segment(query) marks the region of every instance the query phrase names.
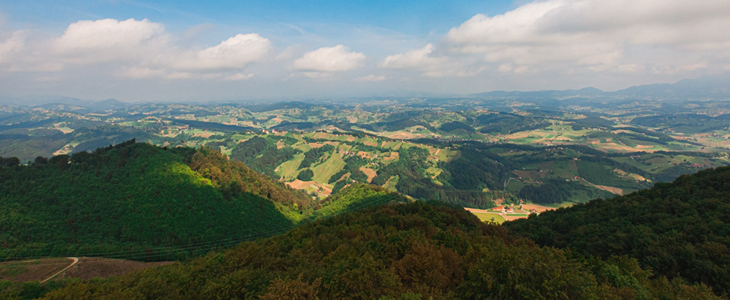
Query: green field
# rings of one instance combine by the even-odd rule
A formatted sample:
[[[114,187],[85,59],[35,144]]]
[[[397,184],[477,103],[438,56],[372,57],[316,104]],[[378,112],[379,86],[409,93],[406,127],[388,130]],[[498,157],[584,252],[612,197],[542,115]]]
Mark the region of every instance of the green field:
[[[495,223],[501,224],[505,222],[506,220],[505,218],[498,214],[488,213],[472,213],[475,215],[481,220],[485,222],[497,222]]]
[[[285,162],[280,165],[277,173],[281,176],[287,180],[292,180],[296,178],[299,173],[298,168],[304,158],[304,154],[297,154],[293,159]]]
[[[335,153],[334,154],[330,154],[329,158],[324,162],[311,168],[314,173],[314,177],[313,178],[315,182],[323,183],[327,183],[332,175],[340,171],[344,167],[346,163],[342,159],[339,154]]]

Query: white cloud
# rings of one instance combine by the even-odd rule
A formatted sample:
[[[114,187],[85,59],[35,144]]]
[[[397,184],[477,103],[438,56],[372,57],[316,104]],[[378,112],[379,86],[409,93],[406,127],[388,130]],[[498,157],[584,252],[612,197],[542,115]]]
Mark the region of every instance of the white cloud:
[[[293,65],[294,69],[298,70],[320,72],[332,72],[353,70],[361,66],[362,62],[366,57],[363,53],[354,52],[350,52],[348,47],[342,45],[338,45],[334,47],[325,47],[306,53],[300,58],[294,61]]]
[[[251,74],[239,76],[239,72],[253,62],[260,61],[269,53],[272,47],[269,40],[255,33],[235,35],[214,46],[199,50],[178,46],[173,43],[176,39],[164,29],[163,25],[146,19],[140,20],[130,19],[122,21],[110,19],[91,21],[80,21],[70,24],[60,37],[36,43],[32,49],[19,51],[23,44],[24,36],[19,33],[0,43],[0,65],[4,60],[13,61],[5,69],[11,71],[59,71],[69,66],[103,65],[110,75],[132,78],[197,79],[206,80],[242,80],[250,78]],[[17,52],[25,52],[21,57],[11,55]]]
[[[600,71],[626,69],[627,60],[653,60],[651,52],[658,50],[649,48],[660,48],[670,51],[698,51],[722,49],[730,50],[730,27],[730,2],[723,0],[686,1],[681,0],[549,0],[526,4],[500,15],[490,17],[482,14],[476,15],[456,28],[452,28],[444,39],[454,52],[480,55],[486,63],[510,64],[527,66],[572,64]],[[643,47],[644,51],[629,51],[638,47]]]
[[[420,71],[423,76],[436,78],[449,76],[458,77],[473,76],[480,73],[484,68],[483,66],[475,67],[471,65],[469,60],[459,59],[446,56],[436,56],[432,55],[435,50],[434,44],[428,44],[420,49],[412,50],[405,53],[388,56],[379,64],[379,67],[387,69],[400,69],[404,70],[413,69]]]
[[[151,22],[145,19],[139,21],[132,19],[121,21],[109,19],[92,21],[80,21],[70,24],[62,36],[54,41],[52,47],[53,51],[73,63],[92,63],[110,61],[118,61],[148,59],[152,56],[161,54],[168,46],[169,37],[161,23]]]
[[[444,63],[447,58],[441,57],[432,57],[431,55],[435,47],[429,43],[425,47],[407,52],[403,54],[397,54],[386,57],[380,65],[381,68],[398,69],[421,68],[431,68]]]
[[[258,60],[268,53],[271,48],[271,42],[257,34],[239,34],[228,39],[213,47],[208,48],[201,51],[185,53],[176,58],[170,63],[173,67],[178,69],[205,70],[228,69],[242,69],[248,64]]]
[[[151,78],[160,77],[166,74],[163,70],[141,67],[132,67],[130,68],[124,68],[120,74],[122,77],[135,78],[143,79],[146,78]]]
[[[240,81],[247,80],[253,78],[254,74],[249,73],[249,74],[238,73],[224,78],[224,80],[233,81]]]
[[[0,43],[0,63],[6,62],[10,60],[13,55],[15,55],[23,49],[25,42],[25,35],[23,31],[14,31],[10,36],[10,37]]]
[[[373,74],[365,76],[356,78],[355,81],[362,82],[374,82],[383,81],[387,78],[384,76],[371,75]]]

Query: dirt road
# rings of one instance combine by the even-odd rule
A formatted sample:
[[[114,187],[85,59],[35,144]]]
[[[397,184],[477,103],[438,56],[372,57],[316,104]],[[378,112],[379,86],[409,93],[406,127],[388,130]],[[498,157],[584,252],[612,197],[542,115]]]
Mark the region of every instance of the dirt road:
[[[79,259],[75,257],[67,257],[67,259],[71,259],[73,262],[69,265],[60,271],[41,281],[39,282],[42,283],[43,283],[57,276],[65,271],[75,265],[79,262]]]

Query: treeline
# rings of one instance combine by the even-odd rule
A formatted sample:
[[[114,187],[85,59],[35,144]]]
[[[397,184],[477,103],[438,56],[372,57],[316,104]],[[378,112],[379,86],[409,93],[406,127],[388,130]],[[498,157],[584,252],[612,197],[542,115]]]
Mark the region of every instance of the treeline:
[[[289,189],[255,172],[238,161],[230,161],[217,151],[207,148],[197,150],[189,148],[161,148],[146,144],[138,144],[133,140],[116,145],[100,148],[93,152],[79,152],[72,155],[61,155],[50,158],[38,157],[28,165],[21,165],[18,158],[0,158],[0,228],[0,259],[14,259],[27,257],[80,255],[145,260],[161,260],[180,259],[205,253],[211,249],[233,245],[241,241],[285,231],[293,227],[296,221],[310,216],[314,210],[312,200],[300,193]]]
[[[304,158],[297,169],[309,168],[312,164],[317,162],[326,154],[331,154],[335,150],[334,146],[328,144],[318,148],[313,148],[308,151],[304,153]]]
[[[481,190],[485,187],[495,187],[495,183],[489,182],[492,178],[491,172],[499,172],[491,169],[494,165],[481,158],[472,164],[467,161],[470,157],[455,161],[443,166],[444,170],[438,179],[442,185],[436,184],[432,179],[425,176],[427,170],[430,166],[427,161],[429,154],[428,150],[416,147],[398,149],[399,159],[378,170],[377,175],[372,181],[373,184],[384,185],[391,177],[398,176],[399,180],[395,187],[401,193],[422,199],[432,199],[470,207],[486,208],[495,206],[491,197]],[[468,163],[470,169],[457,172],[450,172],[462,167]],[[469,174],[477,176],[477,185],[468,185],[474,182],[472,178],[468,178]],[[485,174],[484,170],[490,172]]]
[[[210,254],[187,263],[168,265],[104,281],[74,283],[45,295],[44,299],[238,299],[551,299],[717,299],[706,286],[690,285],[660,277],[651,279],[651,272],[640,268],[636,260],[625,257],[612,257],[605,260],[581,257],[574,252],[547,247],[542,248],[529,241],[512,238],[502,226],[485,224],[464,210],[435,203],[419,203],[386,205],[305,225],[281,236],[245,243],[228,251]]]
[[[704,283],[712,287],[717,294],[730,294],[730,184],[730,166],[702,171],[690,176],[684,174],[671,183],[657,183],[653,188],[606,200],[596,200],[569,208],[546,212],[537,217],[506,223],[506,227],[513,233],[530,238],[540,245],[572,249],[581,253],[604,258],[616,255],[626,255],[637,259],[644,268],[653,270],[654,274],[674,278],[682,278],[690,282]]]
[[[255,136],[250,139],[238,144],[231,152],[231,158],[242,162],[247,166],[259,172],[279,180],[280,176],[274,170],[282,163],[292,159],[297,154],[302,151],[289,147],[278,149],[276,144],[276,140],[272,138],[267,138]]]
[[[558,204],[563,202],[567,202],[571,200],[571,196],[578,192],[585,194],[587,198],[591,199],[608,198],[615,196],[612,193],[588,187],[575,181],[567,181],[560,179],[550,179],[537,186],[531,185],[527,185],[520,190],[518,194],[519,198],[528,199],[532,202],[540,204]]]

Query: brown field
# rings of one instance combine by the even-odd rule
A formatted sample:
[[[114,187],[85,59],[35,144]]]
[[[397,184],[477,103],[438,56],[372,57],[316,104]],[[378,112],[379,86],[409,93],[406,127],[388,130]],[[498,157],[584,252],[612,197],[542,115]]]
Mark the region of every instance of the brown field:
[[[640,149],[645,149],[655,147],[651,145],[637,145],[637,148]]]
[[[324,144],[318,143],[308,143],[308,145],[312,148],[319,148],[323,146],[324,146]]]
[[[304,189],[308,187],[313,184],[316,184],[316,182],[312,181],[302,181],[298,179],[294,180],[296,181],[290,182],[288,182],[285,184],[295,189]]]
[[[379,145],[375,142],[373,142],[367,141],[363,143],[364,145],[369,146],[377,147]]]
[[[368,183],[369,183],[373,180],[372,179],[376,177],[377,175],[376,171],[372,169],[363,167],[360,167],[360,170],[367,175],[368,179]]]
[[[341,143],[334,141],[325,141],[324,144],[327,145],[331,145],[336,147]]]
[[[353,136],[349,136],[348,134],[347,139],[347,141],[352,142],[356,140],[357,139]]]
[[[199,137],[208,138],[213,135],[215,134],[212,132],[206,132],[208,131],[201,133],[197,134],[193,134],[194,137]]]
[[[72,278],[78,278],[85,280],[99,277],[104,278],[115,276],[120,276],[147,268],[171,264],[174,262],[141,262],[126,260],[102,258],[90,257],[81,257],[78,263],[53,279]]]
[[[528,211],[528,213],[530,209],[534,209],[539,213],[550,210],[555,210],[555,208],[545,206],[534,204],[522,204],[522,209]]]
[[[517,216],[506,214],[501,215],[508,221],[518,220],[519,219],[524,219],[528,217],[526,216]]]
[[[78,263],[52,279],[53,280],[65,278],[78,278],[85,280],[99,277],[104,278],[112,276],[120,276],[146,268],[156,266],[166,265],[173,262],[160,262],[150,263],[125,260],[101,258],[94,258],[80,257]],[[18,282],[41,281],[47,279],[71,264],[73,260],[66,258],[47,258],[18,262],[8,262],[0,263],[0,279],[5,280]]]
[[[278,142],[277,140],[277,149],[280,149],[285,147],[286,145],[283,141],[279,140]]]
[[[302,181],[298,179],[294,180],[296,181],[290,182],[288,182],[285,184],[295,189],[305,189],[311,186],[314,186],[323,190],[322,194],[328,195],[332,193],[332,189],[325,186],[317,183],[313,181]]]
[[[614,194],[619,195],[623,195],[623,190],[619,188],[607,186],[599,185],[593,185],[593,186],[602,190],[607,191]]]
[[[313,138],[318,139],[329,139],[329,137],[327,133],[321,132],[316,133],[313,137]]]
[[[464,207],[464,209],[470,212],[475,213],[494,213],[487,210],[471,208],[468,208]]]
[[[24,261],[13,261],[0,263],[0,279],[10,281],[20,282],[35,281],[40,281],[47,278],[71,264],[72,260],[65,258],[48,258],[44,259],[40,259]]]
[[[364,151],[360,151],[356,154],[363,158],[369,159],[373,157],[372,156],[370,153]]]
[[[388,157],[384,157],[384,160],[391,160],[398,159],[399,157],[399,153],[397,152],[390,152],[390,156]]]

